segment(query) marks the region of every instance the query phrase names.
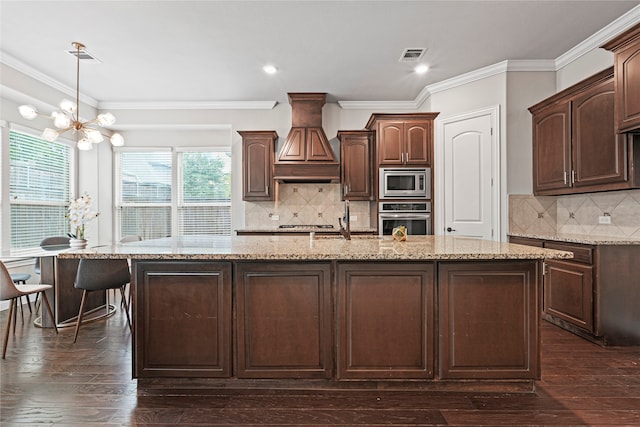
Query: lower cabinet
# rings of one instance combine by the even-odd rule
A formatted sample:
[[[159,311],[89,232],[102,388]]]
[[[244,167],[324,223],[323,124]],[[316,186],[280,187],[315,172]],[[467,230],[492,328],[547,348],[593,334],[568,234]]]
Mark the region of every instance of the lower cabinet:
[[[318,381],[454,380],[531,380],[539,378],[539,289],[541,261],[384,261],[244,261],[132,260],[134,299],[134,377],[142,379],[159,378],[217,378],[220,384],[253,385],[257,379],[282,380],[278,384],[293,386],[295,378]]]
[[[134,261],[135,282],[134,307],[134,378],[159,377],[196,377],[207,378],[231,376],[231,326],[232,322],[231,263],[224,263],[175,261],[171,262],[155,261]]]
[[[434,267],[433,263],[408,264],[400,263],[380,264],[360,263],[342,264],[338,264],[337,320],[337,376],[341,379],[421,379],[434,377],[434,334],[435,328],[434,283]]]
[[[603,345],[640,345],[640,289],[638,278],[640,274],[640,244],[599,244],[595,245],[511,236],[510,242],[573,252],[575,258],[568,260],[547,260],[545,270],[543,292],[543,318],[582,337]]]
[[[532,261],[525,262],[509,261],[487,263],[440,263],[438,272],[439,318],[439,378],[444,379],[506,379],[540,379],[538,300],[539,284],[539,263]]]
[[[329,378],[333,372],[332,341],[331,263],[251,263],[237,263],[235,270],[236,319],[237,323],[237,378]]]
[[[549,260],[546,264],[543,304],[545,313],[570,323],[589,332],[593,332],[593,267],[572,262]]]

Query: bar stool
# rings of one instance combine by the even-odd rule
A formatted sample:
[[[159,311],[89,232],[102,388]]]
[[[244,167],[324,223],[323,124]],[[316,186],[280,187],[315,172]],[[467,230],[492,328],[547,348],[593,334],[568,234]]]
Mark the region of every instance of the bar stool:
[[[36,285],[28,284],[17,286],[14,282],[4,263],[0,262],[0,300],[5,301],[10,301],[10,308],[7,327],[3,347],[3,353],[2,358],[5,358],[11,324],[13,319],[13,330],[15,335],[17,310],[18,301],[23,296],[27,296],[33,294],[42,294],[42,299],[45,303],[51,317],[54,318],[50,304],[46,295],[45,291],[52,288],[52,285],[40,284]],[[54,323],[55,332],[58,333],[57,327]]]

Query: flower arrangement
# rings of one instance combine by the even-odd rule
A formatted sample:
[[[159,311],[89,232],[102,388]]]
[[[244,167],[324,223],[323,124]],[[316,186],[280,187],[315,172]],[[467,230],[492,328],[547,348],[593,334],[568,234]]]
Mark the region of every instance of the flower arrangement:
[[[69,221],[71,229],[76,231],[73,233],[69,233],[68,236],[74,239],[85,239],[85,224],[91,220],[99,216],[100,212],[89,210],[93,199],[89,194],[85,193],[81,197],[71,202],[68,208],[68,212],[67,217]]]

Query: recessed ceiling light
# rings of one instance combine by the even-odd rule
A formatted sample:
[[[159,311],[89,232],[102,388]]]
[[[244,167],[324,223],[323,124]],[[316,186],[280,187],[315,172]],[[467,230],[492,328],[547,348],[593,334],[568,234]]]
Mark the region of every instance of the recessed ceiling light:
[[[266,65],[263,67],[263,71],[268,74],[274,74],[277,72],[277,68],[275,66],[271,65]]]
[[[414,69],[414,71],[418,74],[424,74],[429,70],[429,66],[425,64],[418,64]]]

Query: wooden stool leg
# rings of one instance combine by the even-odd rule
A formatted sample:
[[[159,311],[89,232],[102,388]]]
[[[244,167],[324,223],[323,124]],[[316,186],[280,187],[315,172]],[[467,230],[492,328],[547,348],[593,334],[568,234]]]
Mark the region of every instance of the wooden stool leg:
[[[13,334],[15,335],[17,319],[18,303],[19,297],[12,299],[12,304],[14,305],[13,318]]]
[[[20,310],[22,323],[24,324],[24,314],[23,309],[22,296],[19,296],[17,300],[19,304],[18,303]]]
[[[58,330],[55,317],[54,316],[49,302],[45,292],[41,291],[40,293],[42,294],[42,298],[44,301],[47,308],[49,314],[53,322],[54,327],[56,334],[58,334]]]
[[[129,307],[128,303],[126,299],[125,286],[121,287],[120,286],[120,291],[122,299],[124,306],[125,313],[127,318],[127,321],[130,331],[132,331],[132,327],[130,319],[129,311]]]
[[[30,313],[33,314],[32,308],[31,306],[30,299],[29,295],[25,295],[25,297],[27,301],[27,305]]]
[[[82,323],[82,319],[87,295],[87,290],[83,290],[83,292],[79,313],[77,318],[77,322],[75,331],[74,340],[73,342],[76,343],[77,338],[81,323]]]
[[[8,318],[8,322],[6,331],[4,339],[3,352],[2,358],[4,359],[5,358],[8,341],[10,329],[11,329],[11,325],[13,313],[14,304],[12,299],[10,302],[10,310]]]

